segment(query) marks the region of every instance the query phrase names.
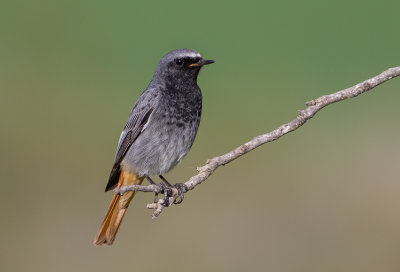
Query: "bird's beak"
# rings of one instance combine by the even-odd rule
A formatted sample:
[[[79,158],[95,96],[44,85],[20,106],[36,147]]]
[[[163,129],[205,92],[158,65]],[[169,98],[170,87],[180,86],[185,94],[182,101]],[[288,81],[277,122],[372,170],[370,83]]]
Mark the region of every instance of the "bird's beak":
[[[199,62],[195,63],[189,65],[189,67],[200,67],[206,65],[211,64],[215,62],[214,60],[205,60],[201,59]]]

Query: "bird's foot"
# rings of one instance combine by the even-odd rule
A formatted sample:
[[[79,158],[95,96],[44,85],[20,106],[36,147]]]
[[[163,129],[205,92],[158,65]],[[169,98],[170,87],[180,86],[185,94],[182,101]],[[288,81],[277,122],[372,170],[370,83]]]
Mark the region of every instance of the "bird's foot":
[[[188,190],[187,186],[183,183],[179,183],[169,186],[165,184],[161,183],[159,185],[161,188],[161,193],[164,194],[164,198],[162,204],[165,208],[173,204],[181,204],[184,198],[184,193],[188,191]],[[157,195],[155,201],[159,199]]]
[[[159,201],[158,197],[159,193],[155,193],[154,199],[153,203],[158,203],[158,199]]]
[[[165,185],[167,184],[161,183],[159,185],[161,188],[161,193],[164,194],[164,198],[162,203],[161,204],[165,207],[171,206],[170,205],[170,196],[171,198],[173,194],[172,187],[170,186]]]
[[[184,198],[184,192],[185,194],[188,190],[187,186],[183,183],[177,183],[172,186],[178,191],[177,197],[174,200],[174,204],[179,204],[183,202]]]

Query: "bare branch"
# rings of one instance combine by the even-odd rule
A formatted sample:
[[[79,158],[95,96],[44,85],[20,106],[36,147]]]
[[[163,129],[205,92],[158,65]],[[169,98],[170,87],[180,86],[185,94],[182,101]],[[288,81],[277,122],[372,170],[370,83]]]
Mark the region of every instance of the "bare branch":
[[[173,188],[172,192],[165,192],[165,186],[159,185],[140,186],[140,185],[125,186],[115,191],[117,193],[122,194],[128,191],[134,191],[153,192],[157,194],[166,194],[165,199],[155,199],[154,203],[148,204],[147,207],[155,210],[152,216],[153,219],[160,215],[164,207],[173,205],[177,198],[182,197],[184,193],[193,189],[207,179],[219,166],[224,165],[234,160],[256,148],[264,144],[278,139],[284,135],[297,129],[314,116],[318,111],[327,106],[336,102],[355,97],[374,88],[375,87],[391,79],[400,75],[400,66],[387,70],[376,76],[351,87],[332,94],[322,96],[316,99],[306,102],[307,108],[298,112],[298,116],[290,122],[282,125],[268,133],[257,136],[232,151],[220,156],[207,160],[205,165],[197,168],[198,174],[190,178],[187,182],[180,184],[179,189]]]

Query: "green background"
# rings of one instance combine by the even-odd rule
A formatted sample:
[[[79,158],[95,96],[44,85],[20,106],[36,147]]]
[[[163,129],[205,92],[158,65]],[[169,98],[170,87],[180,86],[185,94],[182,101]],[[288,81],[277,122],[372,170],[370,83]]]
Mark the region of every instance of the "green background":
[[[360,271],[400,271],[400,238],[399,121],[400,79],[394,79],[359,97],[327,107],[300,129],[217,170],[204,184],[187,194],[183,204],[167,209],[156,221],[150,218],[151,211],[144,208],[154,197],[150,194],[138,193],[127,214],[113,247],[94,247],[92,240],[102,220],[112,195],[103,192],[112,163],[120,132],[137,97],[147,85],[160,58],[171,49],[188,48],[198,50],[205,57],[217,62],[203,69],[199,77],[204,99],[203,117],[195,144],[184,162],[166,176],[170,181],[183,182],[196,173],[195,169],[211,157],[222,154],[257,135],[268,132],[295,117],[306,101],[353,85],[400,63],[399,1],[162,1],[3,1],[0,6],[0,123],[1,222],[0,271],[7,271]]]

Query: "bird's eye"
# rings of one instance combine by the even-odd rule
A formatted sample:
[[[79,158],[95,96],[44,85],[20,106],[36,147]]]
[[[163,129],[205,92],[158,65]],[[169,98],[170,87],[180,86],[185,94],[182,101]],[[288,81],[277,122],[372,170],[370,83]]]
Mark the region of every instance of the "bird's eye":
[[[183,65],[183,60],[181,59],[177,59],[175,62],[176,64],[180,66]]]

